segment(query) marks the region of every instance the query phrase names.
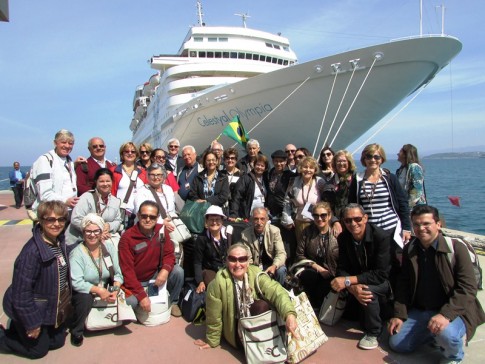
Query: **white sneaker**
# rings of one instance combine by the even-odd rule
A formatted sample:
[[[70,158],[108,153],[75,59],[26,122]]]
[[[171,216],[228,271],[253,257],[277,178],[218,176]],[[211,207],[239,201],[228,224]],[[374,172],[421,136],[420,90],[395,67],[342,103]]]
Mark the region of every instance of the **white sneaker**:
[[[378,341],[376,336],[372,336],[372,335],[367,334],[363,336],[359,342],[358,347],[365,350],[369,350],[374,349],[378,347]]]

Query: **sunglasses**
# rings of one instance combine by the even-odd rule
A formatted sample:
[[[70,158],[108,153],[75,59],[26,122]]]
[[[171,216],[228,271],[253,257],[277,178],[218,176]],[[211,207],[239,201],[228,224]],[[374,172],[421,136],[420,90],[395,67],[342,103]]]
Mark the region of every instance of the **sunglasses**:
[[[366,160],[371,160],[373,159],[377,161],[379,161],[383,158],[379,155],[376,155],[366,154],[365,157]]]
[[[65,224],[67,222],[67,218],[63,217],[58,218],[52,217],[45,217],[47,218],[43,218],[43,222],[44,221],[50,224],[54,224],[56,222],[60,224]]]
[[[328,157],[334,155],[330,152],[325,152],[323,153],[321,154]]]
[[[140,154],[150,154],[150,152],[148,151],[142,150],[144,151],[140,151]]]
[[[303,159],[305,156],[306,155],[295,155],[295,159]]]
[[[250,257],[246,256],[237,257],[230,255],[227,258],[227,260],[231,263],[235,263],[237,262],[242,263],[246,263]]]
[[[288,153],[292,153],[293,154],[297,151],[295,150],[287,150],[284,152]]]
[[[104,144],[101,144],[97,145],[92,145],[92,148],[95,149],[104,149],[105,147],[105,145]]]
[[[157,159],[158,161],[158,159],[163,160],[161,159],[166,159],[166,157],[165,156],[157,155],[153,157],[155,158],[153,159]]]
[[[224,159],[229,160],[236,160],[236,157],[227,157]]]
[[[159,218],[158,217],[157,215],[141,214],[140,215],[141,219],[145,220],[149,219],[147,220],[155,221]]]
[[[359,223],[363,220],[363,216],[359,216],[359,217],[348,218],[344,218],[343,220],[345,224],[351,224],[352,222],[353,221],[357,223]]]
[[[327,213],[318,214],[314,213],[313,215],[312,213],[312,218],[313,216],[314,220],[320,219],[324,221],[327,219],[328,215]]]
[[[126,150],[122,152],[125,154],[136,154],[136,151],[134,150]]]
[[[169,145],[170,150],[171,149],[178,148],[180,147],[177,145]]]
[[[84,232],[85,234],[91,236],[89,235],[93,235],[97,236],[101,234],[102,232],[101,228],[96,230],[84,230]]]

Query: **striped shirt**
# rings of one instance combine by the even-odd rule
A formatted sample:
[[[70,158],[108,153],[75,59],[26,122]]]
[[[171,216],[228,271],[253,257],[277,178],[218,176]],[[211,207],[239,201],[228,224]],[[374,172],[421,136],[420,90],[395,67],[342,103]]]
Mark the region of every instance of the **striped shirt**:
[[[68,268],[66,259],[64,255],[60,246],[55,246],[48,244],[50,245],[48,245],[52,252],[55,257],[56,257],[59,271],[59,291],[61,292],[65,289],[67,282],[67,278]]]
[[[398,216],[394,211],[392,205],[390,192],[386,184],[381,178],[376,184],[363,180],[361,188],[359,192],[359,198],[366,214],[369,216],[368,222],[386,230],[394,229],[398,222]]]

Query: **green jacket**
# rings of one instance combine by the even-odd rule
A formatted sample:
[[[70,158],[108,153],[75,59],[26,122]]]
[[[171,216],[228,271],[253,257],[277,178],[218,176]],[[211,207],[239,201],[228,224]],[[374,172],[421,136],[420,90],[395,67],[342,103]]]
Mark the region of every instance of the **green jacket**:
[[[206,337],[208,343],[212,348],[220,345],[221,333],[230,345],[237,348],[237,326],[239,313],[236,307],[236,299],[235,295],[234,282],[228,268],[219,271],[213,281],[208,285],[206,297],[206,324],[207,328]],[[287,291],[276,281],[271,279],[266,275],[262,275],[259,279],[260,287],[265,299],[277,310],[281,317],[285,319],[291,313],[296,316],[295,308],[291,300]],[[261,270],[256,266],[250,265],[248,268],[248,280],[255,299],[263,299],[256,294],[255,285],[255,279],[257,275]]]

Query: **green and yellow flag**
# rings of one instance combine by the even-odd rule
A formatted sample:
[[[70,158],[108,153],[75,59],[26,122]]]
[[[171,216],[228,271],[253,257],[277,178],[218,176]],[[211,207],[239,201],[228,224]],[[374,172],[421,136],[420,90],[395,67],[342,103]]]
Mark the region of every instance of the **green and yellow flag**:
[[[246,144],[249,139],[240,120],[238,115],[236,115],[227,125],[221,134],[221,135],[225,135],[234,140],[240,144],[245,148]]]

